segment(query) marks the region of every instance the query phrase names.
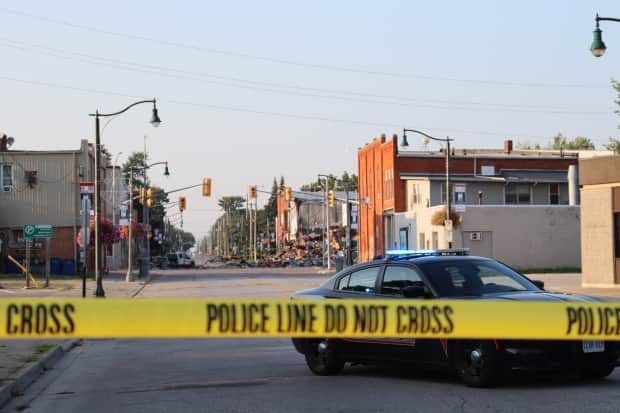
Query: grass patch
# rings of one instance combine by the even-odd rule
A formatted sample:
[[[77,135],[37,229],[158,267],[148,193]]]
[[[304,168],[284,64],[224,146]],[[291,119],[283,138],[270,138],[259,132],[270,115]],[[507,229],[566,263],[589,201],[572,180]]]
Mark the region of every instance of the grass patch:
[[[582,268],[576,267],[556,267],[554,268],[537,268],[519,269],[519,271],[525,274],[539,273],[543,274],[564,273],[580,273]]]
[[[55,347],[57,345],[51,344],[39,344],[34,346],[33,345],[33,350],[35,353],[36,354],[41,354],[46,352],[51,349]]]

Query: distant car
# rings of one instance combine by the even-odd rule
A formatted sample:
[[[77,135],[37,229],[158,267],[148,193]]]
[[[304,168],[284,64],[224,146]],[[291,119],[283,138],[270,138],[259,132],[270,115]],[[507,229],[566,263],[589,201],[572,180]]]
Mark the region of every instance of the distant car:
[[[347,362],[356,363],[391,362],[452,369],[468,386],[485,387],[495,385],[502,374],[512,369],[556,369],[570,370],[586,378],[602,378],[608,376],[619,363],[620,343],[612,341],[578,341],[422,339],[405,338],[391,339],[364,339],[343,337],[338,339],[316,338],[294,338],[293,343],[297,351],[303,354],[310,370],[319,375],[339,374]],[[496,260],[466,255],[464,251],[439,250],[429,251],[405,252],[346,268],[323,283],[320,287],[295,293],[294,297],[346,299],[391,298],[461,299],[539,301],[604,301],[599,298],[556,293],[545,291],[543,282],[533,281]]]
[[[181,251],[176,251],[178,252],[173,252],[168,254],[167,256],[170,267],[174,268],[176,267],[193,268],[195,267],[195,263],[193,259],[189,257],[186,253]]]

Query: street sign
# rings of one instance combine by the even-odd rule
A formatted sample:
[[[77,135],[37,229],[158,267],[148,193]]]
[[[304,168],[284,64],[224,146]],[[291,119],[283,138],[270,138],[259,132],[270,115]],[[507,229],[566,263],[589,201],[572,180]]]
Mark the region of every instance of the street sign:
[[[41,225],[33,224],[26,224],[23,228],[24,239],[29,239],[40,238],[51,239],[53,232],[52,225],[46,224]]]
[[[80,193],[83,194],[93,194],[94,192],[94,182],[80,182]]]

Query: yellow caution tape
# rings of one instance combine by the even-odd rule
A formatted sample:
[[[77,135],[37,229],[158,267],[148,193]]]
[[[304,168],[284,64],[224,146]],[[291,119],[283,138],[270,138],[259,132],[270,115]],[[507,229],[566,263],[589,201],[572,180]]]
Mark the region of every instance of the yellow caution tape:
[[[400,337],[436,338],[552,339],[593,339],[620,340],[620,302],[602,303],[567,303],[464,300],[252,300],[169,299],[4,299],[0,300],[0,338],[25,338],[74,337],[87,338],[244,337]]]

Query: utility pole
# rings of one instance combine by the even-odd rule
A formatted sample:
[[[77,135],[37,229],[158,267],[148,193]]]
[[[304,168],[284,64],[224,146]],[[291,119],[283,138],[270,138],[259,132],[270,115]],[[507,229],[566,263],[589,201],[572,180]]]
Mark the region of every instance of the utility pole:
[[[129,211],[128,234],[128,267],[126,275],[126,281],[130,282],[134,280],[133,276],[132,267],[132,255],[133,233],[132,229],[133,223],[133,184],[132,186],[133,178],[133,170],[134,169],[130,168],[129,191]]]
[[[330,237],[329,210],[329,206],[327,196],[328,198],[328,190],[329,180],[327,176],[325,178],[326,185],[325,186],[325,198],[326,220],[326,240],[327,262],[327,269],[330,270],[331,268],[331,254]]]
[[[257,260],[257,250],[256,246],[257,236],[257,197],[255,197],[254,200],[254,222],[253,224],[254,228],[253,232],[254,236],[253,244],[254,248],[254,252],[253,257],[255,263]]]

